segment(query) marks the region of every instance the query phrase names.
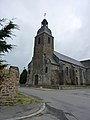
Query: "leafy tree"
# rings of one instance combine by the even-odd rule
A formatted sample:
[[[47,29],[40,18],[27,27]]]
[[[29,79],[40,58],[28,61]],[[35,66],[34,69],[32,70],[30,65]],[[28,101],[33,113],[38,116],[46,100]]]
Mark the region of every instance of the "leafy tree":
[[[8,23],[4,23],[8,21],[7,20],[8,19],[0,19],[0,69],[1,69],[6,66],[8,65],[6,64],[4,64],[2,63],[7,61],[1,59],[1,56],[5,54],[7,51],[8,53],[10,49],[11,50],[13,47],[13,45],[8,43],[7,40],[9,38],[13,38],[11,37],[15,34],[13,34],[13,29],[18,29],[18,26],[15,24],[14,24],[12,20],[10,22],[9,20]]]
[[[20,76],[20,82],[19,80],[20,84],[25,84],[27,80],[27,71],[24,67],[24,69]]]

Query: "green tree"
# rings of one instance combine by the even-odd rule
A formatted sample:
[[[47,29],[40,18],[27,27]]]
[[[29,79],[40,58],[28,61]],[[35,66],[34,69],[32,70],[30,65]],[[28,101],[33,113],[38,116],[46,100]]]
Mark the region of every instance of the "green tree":
[[[8,53],[10,49],[11,50],[13,47],[13,45],[8,43],[7,40],[9,38],[13,38],[11,37],[15,34],[13,34],[13,29],[18,29],[18,26],[15,24],[14,24],[12,20],[10,21],[9,21],[6,19],[0,19],[0,69],[1,69],[6,66],[8,65],[6,64],[2,63],[7,61],[3,60],[2,60],[1,56],[5,54],[7,51]]]
[[[27,71],[24,67],[24,69],[20,76],[20,82],[19,80],[20,84],[25,84],[27,80]]]

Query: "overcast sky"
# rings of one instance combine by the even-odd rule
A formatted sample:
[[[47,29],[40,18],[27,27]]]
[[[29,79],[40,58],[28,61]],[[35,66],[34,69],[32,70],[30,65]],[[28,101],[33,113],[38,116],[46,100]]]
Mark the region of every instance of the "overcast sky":
[[[46,18],[47,19],[49,28],[51,29],[54,37],[55,49],[55,51],[57,51],[65,55],[69,56],[78,60],[82,60],[89,59],[90,57],[90,0],[0,0],[0,19],[5,18],[7,18],[11,20],[13,18],[17,18],[13,21],[20,26],[20,31],[15,31],[16,37],[13,37],[13,40],[9,40],[9,42],[14,44],[17,45],[10,53],[6,54],[6,55],[5,59],[12,65],[20,66],[19,67],[21,72],[25,66],[27,69],[28,64],[32,58],[33,52],[34,42],[34,38],[37,34],[37,30],[41,27],[41,21],[42,21],[44,17],[44,13],[47,13]]]

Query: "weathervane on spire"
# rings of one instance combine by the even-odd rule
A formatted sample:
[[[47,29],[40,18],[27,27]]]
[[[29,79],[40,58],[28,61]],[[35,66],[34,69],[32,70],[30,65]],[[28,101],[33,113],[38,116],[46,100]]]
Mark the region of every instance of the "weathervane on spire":
[[[46,13],[44,13],[44,19],[46,17]]]

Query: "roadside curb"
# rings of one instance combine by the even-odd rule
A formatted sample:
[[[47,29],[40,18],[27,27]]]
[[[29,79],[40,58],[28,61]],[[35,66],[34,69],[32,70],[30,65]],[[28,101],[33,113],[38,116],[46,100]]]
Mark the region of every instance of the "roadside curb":
[[[29,118],[35,116],[39,114],[43,111],[44,111],[46,105],[44,104],[46,103],[42,103],[42,104],[41,108],[37,111],[29,115],[24,116],[20,117],[11,118],[9,119],[4,119],[7,120],[21,120],[27,118]]]
[[[34,88],[37,90],[46,91],[51,91],[56,89],[52,89],[44,88]]]

